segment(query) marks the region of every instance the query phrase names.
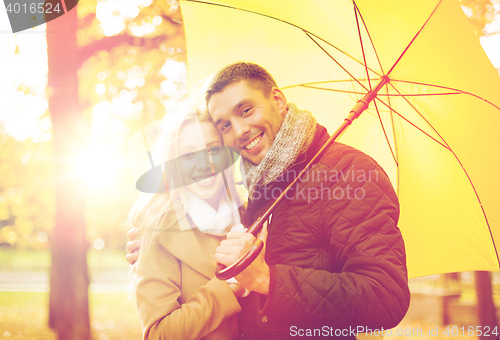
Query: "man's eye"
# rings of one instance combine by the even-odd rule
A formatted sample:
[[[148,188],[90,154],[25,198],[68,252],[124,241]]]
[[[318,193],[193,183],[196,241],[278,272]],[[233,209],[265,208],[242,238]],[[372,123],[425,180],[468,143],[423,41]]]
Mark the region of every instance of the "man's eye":
[[[225,123],[227,124],[223,124],[221,127],[221,131],[223,131],[227,129],[228,127],[229,129],[230,123]]]
[[[250,107],[245,109],[244,109],[241,114],[241,116],[247,116],[249,115],[252,108]]]

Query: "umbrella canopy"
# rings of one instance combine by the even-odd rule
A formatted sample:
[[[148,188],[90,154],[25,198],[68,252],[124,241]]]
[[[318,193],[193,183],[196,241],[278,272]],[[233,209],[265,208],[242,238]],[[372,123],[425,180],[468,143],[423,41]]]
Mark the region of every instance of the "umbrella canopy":
[[[238,61],[250,61],[260,64],[272,74],[290,102],[310,111],[331,133],[340,125],[354,104],[386,76],[389,80],[368,108],[338,140],[353,146],[372,156],[386,171],[397,191],[401,207],[399,226],[405,240],[409,277],[469,270],[499,270],[499,261],[495,244],[500,245],[500,212],[497,195],[500,188],[500,177],[496,175],[500,162],[500,78],[483,51],[468,21],[456,0],[306,1],[291,0],[203,1],[180,1],[186,31],[188,64],[188,79],[191,86],[229,64]]]

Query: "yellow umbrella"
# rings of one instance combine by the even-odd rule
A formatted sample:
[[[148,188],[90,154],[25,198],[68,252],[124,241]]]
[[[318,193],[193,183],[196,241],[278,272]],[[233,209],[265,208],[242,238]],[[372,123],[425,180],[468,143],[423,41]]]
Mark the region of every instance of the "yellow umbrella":
[[[499,260],[495,243],[500,244],[500,211],[497,197],[500,187],[500,178],[497,174],[500,163],[500,78],[481,48],[477,38],[456,0],[306,1],[291,0],[199,1],[182,0],[181,5],[186,33],[188,62],[188,79],[191,86],[230,63],[238,61],[250,61],[262,65],[273,75],[289,101],[310,112],[332,133],[342,122],[356,102],[384,78],[388,79],[368,108],[341,137],[339,141],[353,146],[372,156],[385,169],[397,191],[401,207],[399,226],[405,240],[409,276],[414,277],[440,273],[473,270],[499,270]]]

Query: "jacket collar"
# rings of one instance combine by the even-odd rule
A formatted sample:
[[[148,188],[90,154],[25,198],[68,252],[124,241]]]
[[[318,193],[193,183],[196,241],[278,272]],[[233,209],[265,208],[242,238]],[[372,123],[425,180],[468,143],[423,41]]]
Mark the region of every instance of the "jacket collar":
[[[175,257],[189,266],[209,279],[213,278],[216,268],[214,259],[215,249],[223,238],[200,232],[197,228],[181,231],[177,222],[177,217],[174,211],[170,211],[165,215],[160,224],[161,231],[156,236],[157,242]]]

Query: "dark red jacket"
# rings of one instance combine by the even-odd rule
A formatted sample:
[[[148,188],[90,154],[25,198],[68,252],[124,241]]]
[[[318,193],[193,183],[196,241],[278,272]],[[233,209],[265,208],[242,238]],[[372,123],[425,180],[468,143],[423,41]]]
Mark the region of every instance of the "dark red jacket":
[[[241,301],[243,309],[239,316],[240,331],[243,339],[262,339],[295,338],[300,335],[300,330],[319,329],[323,334],[353,336],[352,328],[363,327],[371,330],[395,327],[407,312],[410,299],[408,284],[404,243],[397,225],[399,214],[398,199],[388,178],[380,166],[370,157],[358,150],[339,143],[333,143],[316,161],[309,173],[287,196],[273,212],[268,228],[266,259],[271,271],[269,296],[253,293]],[[308,162],[329,137],[325,128],[318,124],[313,144],[282,177],[259,191],[259,196],[248,204],[248,222],[252,222],[259,217]]]

